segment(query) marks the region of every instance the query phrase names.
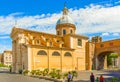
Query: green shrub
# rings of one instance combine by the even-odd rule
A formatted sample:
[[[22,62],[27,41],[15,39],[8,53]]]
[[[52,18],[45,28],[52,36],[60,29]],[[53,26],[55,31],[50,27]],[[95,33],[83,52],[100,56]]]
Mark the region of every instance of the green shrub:
[[[74,70],[69,72],[72,74],[72,79],[75,77],[79,76],[78,75],[77,71]],[[64,73],[63,75],[63,79],[67,78],[68,77],[68,73]]]
[[[42,71],[38,70],[36,70],[35,75],[41,75],[42,73]]]
[[[0,67],[7,67],[9,66],[2,64],[4,63],[0,63]]]
[[[63,75],[63,79],[67,78],[68,77],[68,73],[64,73]]]
[[[56,77],[57,79],[61,79],[62,77],[62,75],[61,74],[57,74]]]
[[[52,71],[51,73],[50,71],[50,75],[53,79],[54,78],[56,77],[56,73]]]
[[[56,70],[56,73],[59,74],[61,73],[61,70],[57,69],[59,70]]]
[[[47,68],[45,69],[44,69],[42,73],[44,77],[45,76],[48,75],[49,71],[49,69]]]
[[[57,69],[59,70],[56,70],[56,74],[57,72],[56,77],[57,79],[61,79],[62,77],[61,70]]]
[[[41,71],[39,71],[39,75],[42,75],[43,72]]]
[[[56,69],[53,68],[51,72],[48,74],[53,78],[55,78],[57,74],[56,73]]]
[[[71,71],[72,77],[73,78],[78,76],[78,75],[77,71]]]
[[[31,71],[28,70],[24,70],[23,73],[25,75],[26,75]]]
[[[112,77],[114,78],[111,78],[111,82],[118,82],[119,80],[120,79],[116,77]]]
[[[32,70],[31,73],[33,75],[37,74],[36,73],[36,70]]]

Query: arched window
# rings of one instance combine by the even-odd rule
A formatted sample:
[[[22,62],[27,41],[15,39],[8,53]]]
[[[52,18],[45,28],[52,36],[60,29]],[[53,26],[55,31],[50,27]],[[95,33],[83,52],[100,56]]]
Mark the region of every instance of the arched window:
[[[37,55],[47,55],[46,51],[42,50],[38,51]]]
[[[71,35],[73,32],[71,28],[70,33]]]
[[[57,35],[60,35],[59,31],[57,31]]]
[[[64,28],[63,30],[63,35],[67,34],[66,33],[66,30]]]
[[[82,40],[80,39],[78,39],[78,46],[82,46]]]
[[[63,55],[66,56],[72,56],[70,52],[67,52]]]
[[[55,51],[55,52],[52,53],[52,56],[60,56],[60,53]]]

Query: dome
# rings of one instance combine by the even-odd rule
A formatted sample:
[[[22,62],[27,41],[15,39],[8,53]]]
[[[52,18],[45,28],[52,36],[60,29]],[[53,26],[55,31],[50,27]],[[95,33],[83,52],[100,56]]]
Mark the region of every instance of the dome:
[[[73,20],[71,19],[72,18],[67,15],[63,15],[57,22],[57,24],[63,24],[67,23],[74,24]]]
[[[62,17],[57,21],[57,24],[66,24],[67,23],[74,24],[73,20],[72,20],[70,16],[69,18],[68,12],[68,8],[67,10],[66,3],[64,6],[63,13]]]

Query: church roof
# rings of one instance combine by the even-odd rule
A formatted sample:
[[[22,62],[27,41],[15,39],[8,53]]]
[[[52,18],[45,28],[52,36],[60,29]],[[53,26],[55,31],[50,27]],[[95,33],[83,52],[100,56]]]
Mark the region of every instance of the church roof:
[[[62,37],[54,34],[53,34],[42,32],[37,31],[33,30],[25,29],[23,28],[13,27],[11,34],[11,37],[15,34],[14,31],[18,31],[15,33],[19,32],[23,32],[23,31],[32,33],[39,34],[47,35],[55,37],[60,37],[60,38]]]

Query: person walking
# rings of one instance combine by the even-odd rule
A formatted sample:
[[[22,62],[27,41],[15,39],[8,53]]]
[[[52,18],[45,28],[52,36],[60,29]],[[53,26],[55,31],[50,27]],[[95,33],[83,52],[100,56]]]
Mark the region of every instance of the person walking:
[[[72,79],[72,75],[69,71],[68,73],[68,82],[70,82]]]
[[[101,81],[99,82],[104,82],[104,79],[102,75],[101,75],[99,80]]]
[[[94,82],[95,81],[95,77],[94,77],[93,73],[91,73],[90,78],[90,82]]]

